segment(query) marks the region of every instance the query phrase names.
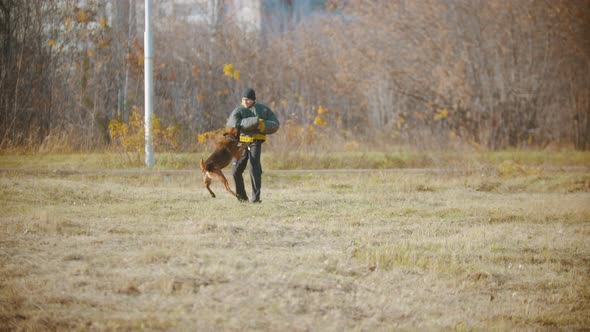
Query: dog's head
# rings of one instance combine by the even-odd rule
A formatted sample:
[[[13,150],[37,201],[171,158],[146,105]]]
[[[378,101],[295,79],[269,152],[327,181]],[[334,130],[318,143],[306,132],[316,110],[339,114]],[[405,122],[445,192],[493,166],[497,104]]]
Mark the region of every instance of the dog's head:
[[[231,136],[236,138],[240,138],[238,136],[238,132],[237,128],[233,127],[234,128],[230,128],[230,130],[223,135],[226,136]]]
[[[239,136],[240,134],[238,129],[236,128],[231,128],[223,134],[223,136],[224,138],[236,143],[236,145],[239,141]]]

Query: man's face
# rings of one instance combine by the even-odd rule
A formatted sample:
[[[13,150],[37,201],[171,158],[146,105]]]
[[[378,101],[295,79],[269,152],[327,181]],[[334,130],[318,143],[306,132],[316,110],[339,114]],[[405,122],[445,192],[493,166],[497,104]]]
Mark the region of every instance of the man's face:
[[[254,104],[254,100],[252,100],[248,98],[242,98],[241,101],[242,105],[247,108],[249,108]]]

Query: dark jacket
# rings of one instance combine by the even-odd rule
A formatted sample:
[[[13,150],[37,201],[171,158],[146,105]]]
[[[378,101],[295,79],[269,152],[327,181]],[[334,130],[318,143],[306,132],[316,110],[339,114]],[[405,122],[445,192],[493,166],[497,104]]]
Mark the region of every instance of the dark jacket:
[[[241,105],[237,106],[231,113],[225,126],[232,128],[233,127],[240,128],[240,141],[245,142],[251,142],[255,140],[266,140],[266,135],[275,133],[280,127],[279,121],[273,111],[268,107],[262,104],[255,103],[252,107],[246,108]],[[257,129],[259,124],[261,123],[260,129]]]

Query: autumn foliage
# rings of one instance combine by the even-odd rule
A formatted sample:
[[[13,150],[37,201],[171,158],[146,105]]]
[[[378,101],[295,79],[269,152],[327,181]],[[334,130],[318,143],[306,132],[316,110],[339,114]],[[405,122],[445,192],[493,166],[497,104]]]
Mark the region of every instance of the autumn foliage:
[[[111,139],[111,143],[116,149],[125,154],[130,162],[140,165],[144,159],[145,135],[145,124],[143,114],[138,107],[134,107],[131,114],[128,123],[119,119],[114,119],[109,122],[109,134]],[[179,127],[175,126],[162,127],[160,119],[155,115],[151,120],[152,128],[153,143],[155,151],[174,151],[178,149],[179,143],[178,139]]]
[[[267,17],[258,33],[245,32],[232,18],[221,15],[210,23],[194,24],[180,17],[162,15],[154,17],[154,42],[155,112],[163,127],[175,128],[176,143],[160,146],[191,151],[202,145],[201,135],[223,128],[228,114],[239,102],[239,92],[245,86],[255,87],[259,101],[275,110],[283,126],[268,146],[273,149],[320,150],[329,147],[377,149],[394,145],[407,145],[423,149],[443,149],[469,147],[492,150],[513,147],[545,148],[550,145],[590,149],[590,16],[590,0],[537,2],[526,0],[461,1],[348,0],[327,2],[312,15],[285,14],[281,19]],[[143,106],[143,86],[142,3],[135,1],[50,1],[8,1],[11,6],[0,6],[0,16],[6,24],[2,25],[0,63],[0,147],[25,146],[36,150],[59,137],[71,150],[104,148],[114,144],[125,145],[121,128],[132,127],[133,111]]]

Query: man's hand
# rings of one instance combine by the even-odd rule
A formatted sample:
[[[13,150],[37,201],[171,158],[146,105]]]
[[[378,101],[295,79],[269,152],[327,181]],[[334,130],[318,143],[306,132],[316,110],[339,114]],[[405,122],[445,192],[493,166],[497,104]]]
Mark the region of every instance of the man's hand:
[[[266,125],[263,119],[261,118],[258,119],[258,124],[257,129],[258,129],[260,133],[264,133],[266,128]]]

